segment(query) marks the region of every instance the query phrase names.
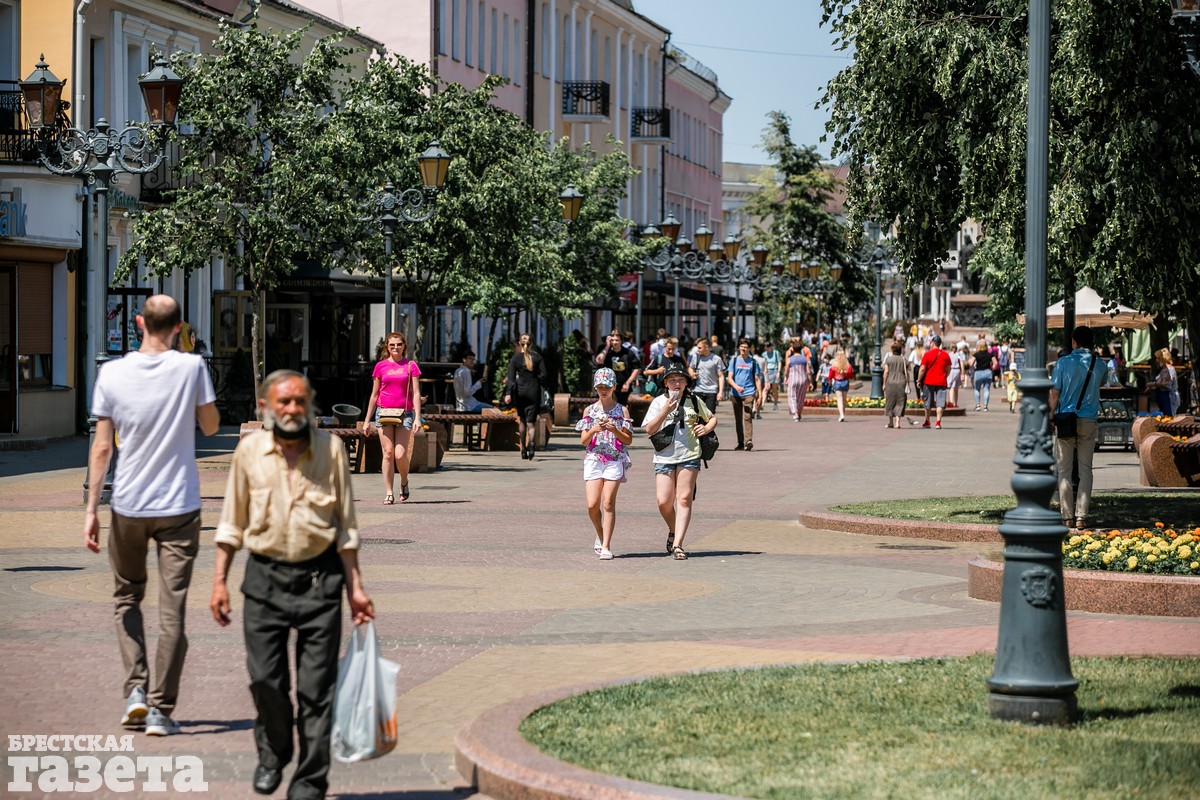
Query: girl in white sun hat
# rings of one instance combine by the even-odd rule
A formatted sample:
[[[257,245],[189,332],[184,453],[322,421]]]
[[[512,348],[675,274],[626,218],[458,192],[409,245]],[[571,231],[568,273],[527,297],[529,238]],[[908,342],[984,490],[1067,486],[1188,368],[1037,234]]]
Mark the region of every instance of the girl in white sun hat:
[[[610,547],[615,524],[615,501],[620,484],[626,481],[626,471],[632,465],[628,450],[633,438],[633,422],[622,405],[616,401],[614,391],[616,376],[612,369],[602,368],[595,372],[593,384],[599,399],[586,409],[576,428],[581,434],[581,445],[585,448],[584,467],[585,493],[589,517],[595,529],[596,536],[594,550],[601,560],[611,560],[613,556]]]

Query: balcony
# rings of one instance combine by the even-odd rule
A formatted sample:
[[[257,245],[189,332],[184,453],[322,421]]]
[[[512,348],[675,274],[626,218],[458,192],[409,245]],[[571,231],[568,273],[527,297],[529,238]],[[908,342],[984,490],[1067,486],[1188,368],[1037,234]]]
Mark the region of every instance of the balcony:
[[[671,141],[670,124],[670,110],[666,108],[633,108],[631,119],[631,136],[634,141],[646,144],[666,144]]]
[[[32,133],[27,127],[23,110],[22,95],[18,81],[12,80],[0,81],[0,162],[35,162],[37,158],[37,147]]]
[[[610,114],[610,87],[607,82],[597,81],[563,81],[563,115],[565,120],[576,122],[599,122],[607,120]]]

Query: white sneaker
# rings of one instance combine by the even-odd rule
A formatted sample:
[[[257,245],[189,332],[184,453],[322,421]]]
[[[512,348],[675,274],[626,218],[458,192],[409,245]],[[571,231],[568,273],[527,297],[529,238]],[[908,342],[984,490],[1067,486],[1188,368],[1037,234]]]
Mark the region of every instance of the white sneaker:
[[[158,709],[154,708],[149,710],[146,720],[145,734],[155,736],[167,736],[180,733],[180,728],[179,724]]]
[[[146,694],[144,689],[136,686],[127,697],[125,711],[120,723],[123,727],[140,728],[144,725],[148,711],[146,703]]]
[[[606,548],[602,548],[599,553],[599,558],[602,560],[612,560],[614,557],[612,551]]]
[[[594,551],[598,556],[602,550],[602,542],[600,538],[596,537],[594,544]]]

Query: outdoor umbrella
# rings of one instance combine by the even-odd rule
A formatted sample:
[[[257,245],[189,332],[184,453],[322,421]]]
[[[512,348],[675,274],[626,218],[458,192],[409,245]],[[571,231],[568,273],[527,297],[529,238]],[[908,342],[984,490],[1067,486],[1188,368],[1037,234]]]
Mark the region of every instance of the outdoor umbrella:
[[[1154,318],[1122,305],[1118,305],[1110,312],[1102,311],[1104,302],[1097,292],[1089,287],[1082,287],[1075,294],[1075,324],[1090,327],[1112,327],[1132,329],[1145,329],[1151,326]],[[1048,307],[1046,311],[1046,328],[1051,329],[1064,328],[1064,314],[1065,300]],[[1022,325],[1026,322],[1023,314],[1018,317]]]

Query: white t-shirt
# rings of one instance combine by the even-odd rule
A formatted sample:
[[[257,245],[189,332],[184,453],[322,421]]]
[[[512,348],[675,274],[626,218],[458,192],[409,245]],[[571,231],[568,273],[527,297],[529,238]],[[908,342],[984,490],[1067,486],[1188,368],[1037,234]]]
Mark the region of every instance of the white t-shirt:
[[[707,406],[694,397],[684,397],[679,407],[684,411],[684,425],[680,427],[675,413],[670,413],[663,425],[674,425],[672,447],[656,452],[653,458],[655,464],[674,464],[700,457],[699,439],[692,432],[692,426],[698,421],[702,423],[707,422],[712,415]],[[646,412],[645,419],[653,419],[660,413],[670,399],[664,393],[653,400]]]
[[[196,408],[215,401],[215,392],[202,358],[172,350],[161,353],[147,354],[135,351],[103,365],[96,382],[92,405],[93,416],[112,418],[118,445],[118,456],[111,506],[115,512],[128,517],[154,517],[175,516],[199,510],[201,503],[195,448]]]

